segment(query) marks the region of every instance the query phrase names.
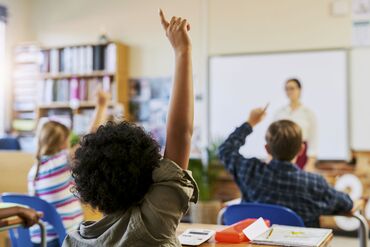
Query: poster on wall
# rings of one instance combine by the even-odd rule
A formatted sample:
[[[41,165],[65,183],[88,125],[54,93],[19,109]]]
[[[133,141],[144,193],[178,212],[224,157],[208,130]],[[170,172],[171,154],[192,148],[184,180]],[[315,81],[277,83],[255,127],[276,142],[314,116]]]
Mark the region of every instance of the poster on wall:
[[[134,78],[129,80],[130,90],[130,111],[134,121],[145,128],[159,144],[163,150],[166,139],[166,121],[169,108],[171,90],[172,88],[172,77],[155,77],[153,78]],[[201,150],[201,130],[199,126],[195,125],[193,135],[191,155],[193,157],[199,157]]]
[[[370,20],[370,0],[353,0],[352,11],[352,17],[353,21],[366,21]]]
[[[370,0],[353,0],[352,11],[352,45],[357,47],[362,46],[370,46]]]

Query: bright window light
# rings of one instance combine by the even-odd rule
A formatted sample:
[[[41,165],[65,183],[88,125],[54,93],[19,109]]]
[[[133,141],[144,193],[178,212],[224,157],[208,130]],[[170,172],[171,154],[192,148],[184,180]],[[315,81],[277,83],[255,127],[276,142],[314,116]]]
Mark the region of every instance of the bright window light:
[[[5,124],[5,111],[6,113],[5,105],[5,101],[7,97],[5,92],[7,87],[6,88],[5,73],[5,40],[6,18],[6,9],[4,6],[0,6],[0,135],[4,134]]]
[[[5,24],[4,22],[0,22],[0,134],[4,134],[5,114],[5,89],[6,89],[4,73],[5,73],[5,67],[4,69],[5,59]]]

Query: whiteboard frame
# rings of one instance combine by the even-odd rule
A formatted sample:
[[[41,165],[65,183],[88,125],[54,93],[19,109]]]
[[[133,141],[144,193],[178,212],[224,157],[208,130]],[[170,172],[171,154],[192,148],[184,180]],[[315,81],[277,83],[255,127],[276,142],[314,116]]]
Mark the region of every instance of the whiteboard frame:
[[[211,84],[210,80],[211,60],[217,57],[227,57],[246,56],[271,55],[286,54],[318,52],[331,52],[335,51],[340,52],[344,52],[346,61],[346,80],[347,98],[346,102],[347,108],[347,121],[346,119],[347,127],[347,133],[348,153],[347,160],[317,160],[323,162],[347,162],[351,160],[351,149],[352,151],[351,142],[351,122],[350,118],[351,100],[351,89],[350,85],[351,75],[351,58],[350,54],[351,48],[339,47],[338,48],[318,49],[312,49],[290,50],[268,51],[249,52],[243,53],[216,54],[209,55],[207,61],[207,70],[206,97],[206,106],[207,112],[206,116],[207,128],[207,147],[212,143],[211,136],[211,107],[210,103],[211,101],[210,88]]]

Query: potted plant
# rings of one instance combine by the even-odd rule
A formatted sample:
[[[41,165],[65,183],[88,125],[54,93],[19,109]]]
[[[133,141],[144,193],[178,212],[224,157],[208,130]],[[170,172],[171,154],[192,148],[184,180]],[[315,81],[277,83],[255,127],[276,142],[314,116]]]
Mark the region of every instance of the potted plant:
[[[214,184],[217,178],[217,170],[212,169],[212,166],[208,165],[204,165],[201,159],[190,159],[189,164],[189,170],[191,170],[194,178],[198,185],[199,191],[199,199],[197,204],[192,204],[190,210],[190,218],[192,223],[217,224],[217,217],[218,213],[221,208],[221,201],[213,199],[212,193]]]

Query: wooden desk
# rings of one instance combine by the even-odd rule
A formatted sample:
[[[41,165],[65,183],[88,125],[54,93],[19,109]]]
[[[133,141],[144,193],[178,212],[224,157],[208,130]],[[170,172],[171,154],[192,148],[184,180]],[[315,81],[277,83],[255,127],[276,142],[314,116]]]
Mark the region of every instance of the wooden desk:
[[[182,223],[178,226],[177,231],[177,235],[179,235],[189,228],[200,228],[214,230],[219,230],[225,228],[225,226],[218,225],[200,224],[190,224]],[[210,241],[201,245],[201,247],[232,247],[236,246],[251,247],[253,246],[258,247],[256,246],[263,247],[273,247],[275,246],[260,245],[250,244],[245,242],[243,243],[234,244],[228,243],[218,243],[213,240],[210,240]],[[328,246],[331,242],[333,238],[333,234],[322,246],[323,247]]]

